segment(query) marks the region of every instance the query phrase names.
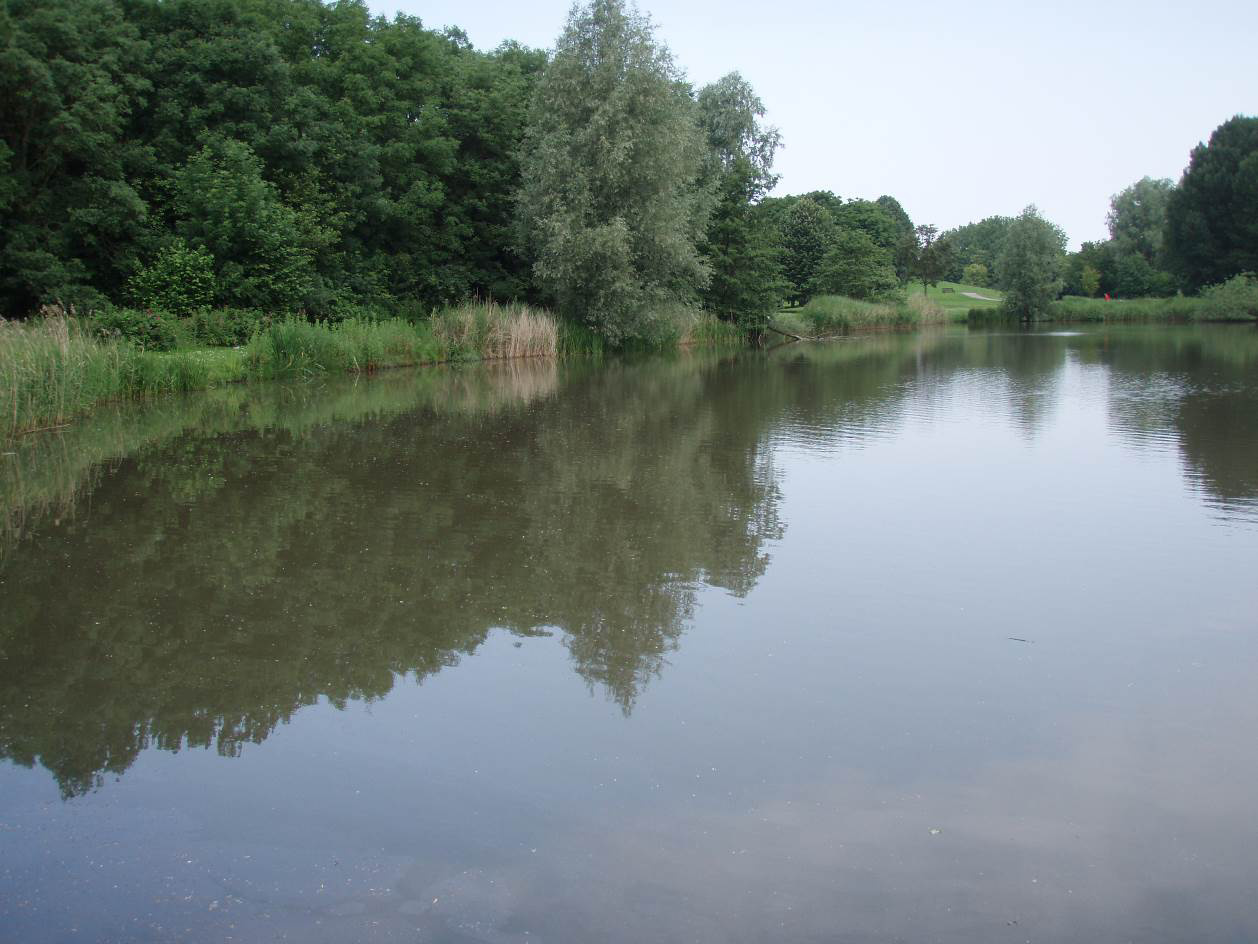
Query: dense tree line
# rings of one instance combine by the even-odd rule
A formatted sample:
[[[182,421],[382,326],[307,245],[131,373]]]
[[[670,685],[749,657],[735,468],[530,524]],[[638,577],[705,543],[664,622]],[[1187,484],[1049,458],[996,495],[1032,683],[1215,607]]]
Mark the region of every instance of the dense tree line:
[[[509,43],[479,52],[458,29],[429,30],[414,16],[374,17],[360,0],[7,0],[0,19],[0,312],[21,316],[54,299],[90,308],[122,303],[183,315],[210,306],[248,307],[334,318],[370,309],[415,317],[473,295],[541,301],[617,342],[669,330],[671,313],[701,305],[755,333],[783,300],[801,304],[817,293],[883,298],[913,279],[1001,284],[1000,260],[1015,219],[996,216],[944,233],[914,223],[893,197],[843,200],[828,190],[772,199],[774,155],[781,142],[753,88],[736,72],[702,89],[692,88],[646,17],[618,0],[594,0],[573,10],[552,54]],[[1196,290],[1258,265],[1258,119],[1236,117],[1198,147],[1180,184],[1145,178],[1113,198],[1108,242],[1085,244],[1059,272],[1066,293],[1140,295]]]

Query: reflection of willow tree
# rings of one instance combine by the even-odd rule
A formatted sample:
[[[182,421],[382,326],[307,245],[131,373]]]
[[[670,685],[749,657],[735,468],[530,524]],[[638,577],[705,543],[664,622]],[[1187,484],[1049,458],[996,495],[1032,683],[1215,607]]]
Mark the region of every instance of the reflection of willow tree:
[[[188,434],[137,451],[97,481],[87,509],[57,526],[46,522],[11,554],[2,573],[5,606],[0,618],[0,752],[23,763],[43,762],[70,794],[90,788],[102,771],[123,771],[144,746],[216,745],[225,754],[264,737],[297,708],[324,696],[335,703],[384,695],[404,672],[423,678],[474,650],[495,626],[526,634],[555,626],[564,632],[577,669],[627,710],[683,629],[702,582],[745,594],[765,568],[764,540],[778,534],[775,485],[757,415],[737,416],[718,408],[705,391],[721,368],[684,360],[594,371],[571,378],[563,395],[541,396],[510,409],[457,412],[435,395],[415,409],[364,422],[305,425],[300,433],[264,424],[222,434]]]
[[[90,789],[104,772],[123,772],[144,747],[214,746],[227,755],[264,738],[303,704],[383,697],[403,674],[422,679],[475,650],[495,627],[523,635],[559,630],[578,672],[627,711],[678,642],[702,585],[747,594],[767,565],[765,542],[779,535],[772,437],[796,429],[817,440],[841,428],[886,429],[924,386],[914,380],[970,365],[977,355],[962,336],[893,336],[730,359],[688,358],[582,369],[544,364],[505,371],[419,372],[313,392],[281,387],[223,393],[157,409],[136,429],[118,421],[78,432],[97,466],[64,451],[65,469],[28,467],[21,494],[34,497],[28,532],[0,569],[0,754],[48,767],[68,794]],[[38,512],[77,494],[77,510],[57,523]],[[111,454],[112,469],[93,472]]]
[[[1110,408],[1114,423],[1135,436],[1156,439],[1171,436],[1178,444],[1190,475],[1218,500],[1227,502],[1258,500],[1258,330],[1236,326],[1211,326],[1190,328],[1126,331],[1122,329],[1071,339],[1084,358],[1109,365],[1116,395],[1111,395]]]

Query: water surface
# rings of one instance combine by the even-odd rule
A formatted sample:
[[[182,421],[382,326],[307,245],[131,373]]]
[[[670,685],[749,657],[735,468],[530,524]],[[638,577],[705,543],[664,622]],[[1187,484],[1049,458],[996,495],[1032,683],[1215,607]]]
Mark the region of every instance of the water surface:
[[[101,413],[58,436],[27,439],[0,458],[0,940],[24,941],[841,942],[1246,941],[1258,938],[1258,755],[1258,331],[1203,327],[1098,329],[1046,334],[943,332],[590,366],[539,362],[228,390]]]

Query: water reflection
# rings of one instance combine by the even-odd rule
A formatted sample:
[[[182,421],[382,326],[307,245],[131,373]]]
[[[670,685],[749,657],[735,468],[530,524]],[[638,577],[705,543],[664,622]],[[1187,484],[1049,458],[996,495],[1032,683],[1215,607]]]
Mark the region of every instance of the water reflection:
[[[226,756],[261,741],[305,704],[382,698],[406,675],[421,681],[478,649],[495,628],[522,636],[559,633],[579,675],[628,714],[679,644],[704,586],[745,597],[764,574],[783,527],[777,450],[785,445],[816,454],[890,440],[909,424],[940,424],[964,402],[964,422],[1010,423],[1028,443],[1043,435],[1067,396],[1104,397],[1113,428],[1139,449],[1179,448],[1190,477],[1230,514],[1251,513],[1258,493],[1258,333],[1232,330],[1120,330],[1069,335],[965,334],[890,335],[729,358],[700,356],[588,367],[534,361],[491,368],[390,375],[367,381],[235,389],[148,406],[107,410],[69,433],[22,443],[3,467],[8,553],[0,571],[0,754],[22,764],[46,766],[67,796],[89,792],[108,773],[122,773],[146,747],[212,746]]]

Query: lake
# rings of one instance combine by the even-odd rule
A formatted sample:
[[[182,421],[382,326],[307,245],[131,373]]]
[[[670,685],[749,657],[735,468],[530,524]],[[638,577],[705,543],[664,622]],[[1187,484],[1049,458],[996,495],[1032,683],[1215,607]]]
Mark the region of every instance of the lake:
[[[1036,333],[949,330],[596,364],[532,361],[248,387],[106,409],[62,431],[24,438],[0,460],[0,939],[7,941],[840,942],[1255,941],[1258,921],[1258,330],[1207,326],[1102,328]]]

